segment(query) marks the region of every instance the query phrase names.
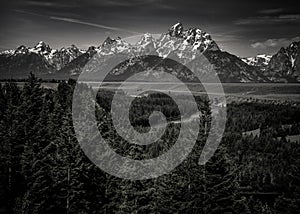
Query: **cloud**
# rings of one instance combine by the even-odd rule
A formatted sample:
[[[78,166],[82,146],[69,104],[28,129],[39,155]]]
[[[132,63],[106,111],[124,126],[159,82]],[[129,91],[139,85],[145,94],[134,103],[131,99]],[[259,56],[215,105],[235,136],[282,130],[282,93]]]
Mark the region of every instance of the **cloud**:
[[[172,3],[168,3],[162,0],[132,0],[128,1],[124,0],[100,0],[102,1],[97,0],[93,0],[89,2],[91,3],[91,4],[96,6],[113,7],[136,8],[140,7],[155,8],[170,10],[174,8]]]
[[[51,16],[50,19],[55,20],[62,21],[66,22],[79,24],[94,27],[109,30],[125,32],[135,34],[142,34],[139,32],[132,31],[122,28],[121,28],[110,26],[104,25],[88,22],[83,21],[76,19],[63,17],[59,17]]]
[[[269,15],[273,14],[277,14],[281,12],[283,12],[283,8],[275,8],[273,9],[267,9],[259,11],[260,14],[265,14]]]
[[[279,18],[283,20],[292,21],[299,21],[300,19],[300,14],[291,14],[287,15],[280,15]]]
[[[26,2],[28,5],[41,6],[53,6],[56,5],[52,2],[37,1],[28,1]]]
[[[104,1],[102,0],[100,3],[100,4],[114,6],[130,6],[139,5],[152,4],[160,1],[158,0],[133,0],[129,1],[119,0],[104,0]]]
[[[14,9],[16,10],[11,10],[18,13],[21,13],[29,15],[38,16],[43,17],[47,17],[45,16],[37,13],[31,12],[30,12],[22,10]]]
[[[99,24],[88,22],[83,21],[76,19],[64,17],[49,16],[43,15],[37,13],[24,11],[22,10],[14,10],[12,11],[29,15],[37,16],[47,18],[54,20],[66,22],[71,23],[79,24],[94,27],[109,30],[121,32],[124,32],[134,34],[141,34],[140,32],[132,31],[131,31],[127,29],[111,26]]]
[[[270,39],[260,42],[256,42],[252,44],[251,45],[252,48],[259,49],[264,49],[278,47],[283,47],[287,46],[293,42],[295,41],[299,41],[300,39],[300,37],[295,37],[293,38],[289,38],[291,39],[285,38],[274,39]]]
[[[80,6],[73,3],[74,2],[65,3],[45,1],[37,1],[31,0],[29,1],[28,1],[23,2],[31,7],[32,6],[43,7],[47,7],[52,8],[50,7],[63,8],[71,8],[78,7]]]
[[[296,22],[300,22],[300,14],[284,14],[286,15],[268,16],[249,17],[248,18],[236,20],[234,23],[237,25],[251,25],[268,24],[287,23],[291,23],[291,22],[295,23]]]
[[[217,34],[213,34],[213,37],[215,41],[220,42],[228,42],[237,41],[241,39],[241,36],[237,35],[228,34],[224,33],[215,33]]]

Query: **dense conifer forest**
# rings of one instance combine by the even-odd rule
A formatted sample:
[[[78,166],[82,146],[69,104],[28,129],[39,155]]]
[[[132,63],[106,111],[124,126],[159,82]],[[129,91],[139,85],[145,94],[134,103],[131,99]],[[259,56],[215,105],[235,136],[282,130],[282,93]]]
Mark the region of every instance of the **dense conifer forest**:
[[[300,144],[296,141],[291,141],[289,136],[300,135],[300,106],[293,103],[276,104],[248,102],[230,103],[227,107],[227,120],[226,129],[221,143],[217,151],[205,166],[199,165],[198,160],[209,129],[210,109],[208,100],[204,97],[195,97],[203,114],[199,136],[194,148],[186,160],[170,173],[154,179],[135,181],[121,179],[105,173],[91,162],[85,155],[77,142],[73,127],[72,116],[72,96],[76,82],[72,80],[59,82],[56,90],[42,87],[40,80],[31,74],[23,87],[18,87],[15,81],[0,84],[0,213],[25,213],[29,214],[40,213],[163,213],[249,213],[265,214],[278,213],[298,213],[300,209]],[[130,145],[118,136],[112,125],[110,114],[110,102],[112,98],[112,91],[99,91],[97,95],[98,106],[96,113],[100,133],[118,153],[137,159],[156,157],[173,145],[180,131],[180,124],[174,123],[179,117],[178,108],[167,95],[159,94],[138,98],[133,102],[130,117],[132,125],[139,131],[147,131],[149,127],[148,117],[152,111],[159,110],[164,113],[170,123],[162,138],[153,145],[146,147]],[[87,86],[81,85],[83,93],[90,90]]]

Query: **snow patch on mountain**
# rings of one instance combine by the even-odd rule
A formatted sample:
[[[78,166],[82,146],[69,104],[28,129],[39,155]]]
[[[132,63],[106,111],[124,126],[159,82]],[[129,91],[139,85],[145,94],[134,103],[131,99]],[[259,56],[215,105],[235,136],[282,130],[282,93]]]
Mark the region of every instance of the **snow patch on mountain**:
[[[140,41],[137,42],[135,46],[136,46],[136,48],[139,53],[148,54],[152,52],[157,46],[156,42],[157,42],[155,38],[149,33],[146,33],[141,37]]]
[[[3,55],[10,56],[14,54],[15,50],[11,49],[12,50],[5,50],[1,52],[0,51],[0,55]]]
[[[272,56],[271,55],[261,54],[259,55],[258,55],[254,57],[242,58],[243,61],[249,65],[254,66],[258,66],[258,67],[263,65],[266,66],[268,65],[270,61]]]
[[[174,37],[181,38],[187,43],[191,45],[193,50],[199,50],[203,52],[208,49],[213,50],[219,50],[219,48],[217,45],[208,33],[198,28],[189,28],[188,30],[184,30],[184,28],[182,24],[181,23],[177,23],[169,29],[168,34],[169,36]]]
[[[111,55],[124,52],[131,52],[131,45],[119,37],[115,39],[112,39],[109,37],[103,42],[104,43],[95,49],[98,54],[101,55],[105,56],[107,55]]]
[[[113,39],[109,37],[98,47],[91,46],[85,51],[81,50],[74,45],[58,49],[52,49],[49,45],[42,41],[38,42],[34,47],[27,47],[23,45],[13,50],[9,50],[0,52],[2,63],[0,66],[3,72],[20,71],[20,72],[32,70],[43,73],[48,72],[52,74],[73,75],[78,75],[94,54],[98,54],[104,59],[119,53],[126,55],[129,58],[135,58],[139,55],[156,55],[161,57],[174,59],[183,64],[189,63],[203,54],[215,68],[222,81],[233,82],[263,81],[286,79],[288,82],[292,78],[300,81],[300,55],[299,51],[300,43],[295,42],[285,48],[280,49],[280,51],[272,57],[268,55],[261,54],[254,57],[244,58],[237,57],[220,49],[216,43],[208,33],[199,28],[193,28],[185,29],[181,23],[177,23],[159,37],[155,37],[149,33],[142,35],[139,41],[134,44],[129,43],[121,39],[120,37]],[[127,71],[128,66],[132,66],[138,62],[129,60],[127,64],[116,69],[114,75],[120,75]],[[184,75],[184,79],[192,80],[194,76],[187,76],[190,74],[180,71],[169,71],[175,72],[177,76]],[[200,71],[205,74],[206,71]]]

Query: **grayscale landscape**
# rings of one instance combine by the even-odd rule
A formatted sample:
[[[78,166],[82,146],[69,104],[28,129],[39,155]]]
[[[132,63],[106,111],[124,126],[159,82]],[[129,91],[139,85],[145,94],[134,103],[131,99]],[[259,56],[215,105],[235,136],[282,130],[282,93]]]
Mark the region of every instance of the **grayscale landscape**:
[[[254,0],[250,2],[234,0],[227,1],[129,0],[88,0],[84,1],[58,0],[13,0],[0,3],[0,213],[11,214],[78,214],[116,213],[125,214],[181,214],[295,214],[300,212],[300,10],[295,1],[274,1]]]

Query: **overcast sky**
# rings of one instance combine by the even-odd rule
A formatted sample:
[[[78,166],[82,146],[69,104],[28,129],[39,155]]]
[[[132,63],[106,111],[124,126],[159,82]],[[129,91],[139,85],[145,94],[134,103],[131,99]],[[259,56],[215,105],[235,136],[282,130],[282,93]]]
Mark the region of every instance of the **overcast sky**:
[[[272,54],[282,47],[295,40],[300,41],[300,8],[296,6],[295,0],[276,1],[252,0],[248,2],[240,0],[208,0],[204,1],[196,0],[78,0],[50,1],[46,0],[10,0],[5,3],[1,0],[0,11],[0,50],[15,48],[20,45],[34,46],[40,40],[44,41],[54,48],[59,48],[73,44],[81,48],[86,48],[92,45],[99,46],[107,36],[114,37],[127,37],[147,32],[155,34],[160,33],[165,33],[169,27],[178,22],[182,23],[185,28],[197,27],[211,34],[213,38],[221,48],[231,53],[241,56],[250,56],[262,53]]]

